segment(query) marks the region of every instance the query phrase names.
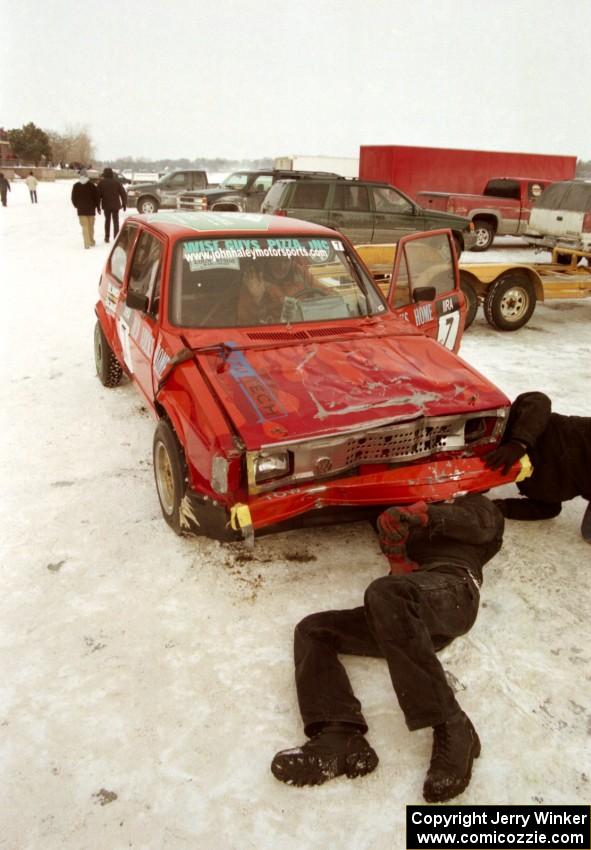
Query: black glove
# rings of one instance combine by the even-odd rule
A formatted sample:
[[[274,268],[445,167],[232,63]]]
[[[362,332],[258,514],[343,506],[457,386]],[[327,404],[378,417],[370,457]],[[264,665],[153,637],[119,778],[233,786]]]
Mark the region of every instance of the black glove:
[[[511,440],[484,456],[483,460],[486,467],[491,470],[501,469],[503,475],[507,475],[510,469],[517,460],[527,453],[527,447],[519,441]]]

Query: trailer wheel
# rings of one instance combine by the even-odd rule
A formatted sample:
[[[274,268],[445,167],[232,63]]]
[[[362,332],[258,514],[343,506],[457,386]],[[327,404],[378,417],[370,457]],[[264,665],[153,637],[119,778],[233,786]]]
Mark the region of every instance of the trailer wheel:
[[[480,219],[475,219],[474,224],[476,238],[476,242],[472,248],[473,251],[481,252],[487,250],[491,247],[495,234],[494,226],[490,222]]]
[[[484,299],[484,312],[488,323],[499,330],[508,331],[517,330],[528,322],[534,311],[536,303],[536,296],[534,288],[530,280],[525,274],[518,272],[508,272],[497,279],[489,288]]]
[[[472,284],[465,273],[460,270],[460,287],[466,299],[466,313],[464,330],[467,330],[473,322],[476,316],[478,308],[478,297]]]

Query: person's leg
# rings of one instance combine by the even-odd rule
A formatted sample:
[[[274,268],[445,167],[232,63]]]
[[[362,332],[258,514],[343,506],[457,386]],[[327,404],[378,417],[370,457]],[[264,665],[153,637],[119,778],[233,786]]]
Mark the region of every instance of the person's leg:
[[[95,217],[94,215],[89,217],[89,231],[91,246],[95,246],[96,244],[94,235]]]
[[[34,197],[34,202],[36,203],[38,202],[37,195],[37,190],[35,189],[33,193]]]
[[[89,216],[83,216],[79,216],[79,221],[81,226],[83,237],[84,247],[87,249],[91,247],[91,242],[89,226]]]
[[[515,498],[497,499],[493,500],[496,505],[506,518],[523,521],[531,521],[549,519],[557,516],[561,513],[562,506],[561,502],[552,502],[542,501],[525,497],[526,498]]]
[[[112,214],[110,210],[103,209],[104,219],[104,233],[105,243],[108,243],[110,239],[110,223]]]
[[[0,195],[2,206],[6,207],[7,205],[7,194],[6,192],[2,192]]]
[[[113,210],[112,214],[113,220],[113,238],[115,239],[119,231],[119,210]]]
[[[353,693],[346,671],[338,658],[338,653],[379,657],[380,652],[368,629],[364,609],[360,608],[350,610],[325,612],[308,616],[296,626],[294,642],[295,673],[299,704],[306,733],[311,739],[304,745],[278,752],[272,761],[271,770],[276,778],[286,783],[300,786],[321,784],[329,779],[345,774],[350,779],[373,771],[378,763],[378,757],[362,734],[368,730],[359,702]]]
[[[30,197],[31,203],[34,203],[34,191],[32,190],[30,190]]]
[[[412,730],[437,725],[457,713],[460,709],[435,652],[457,636],[467,632],[475,620],[478,608],[479,594],[474,582],[466,572],[458,575],[441,573],[437,570],[424,570],[402,575],[385,576],[373,582],[366,591],[365,606],[369,626],[388,664],[393,686],[408,727]]]
[[[463,791],[470,782],[473,760],[480,755],[480,742],[472,723],[460,708],[434,651],[470,629],[477,614],[479,591],[469,574],[450,575],[432,569],[404,575],[385,577],[374,582],[367,590],[365,602],[369,624],[388,662],[393,685],[410,730],[433,726],[433,753],[422,792],[427,802],[440,802],[451,799]]]

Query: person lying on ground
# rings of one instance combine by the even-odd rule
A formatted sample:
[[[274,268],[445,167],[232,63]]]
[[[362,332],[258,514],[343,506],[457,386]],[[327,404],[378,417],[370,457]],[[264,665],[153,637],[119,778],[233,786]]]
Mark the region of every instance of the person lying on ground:
[[[302,746],[281,751],[272,760],[271,769],[277,780],[296,786],[316,785],[341,775],[352,778],[372,772],[378,764],[378,756],[365,737],[368,727],[339,655],[344,654],[384,658],[388,664],[392,685],[410,731],[433,727],[433,745],[431,761],[422,791],[427,802],[443,802],[460,794],[470,783],[473,760],[480,755],[480,742],[474,726],[459,705],[436,653],[472,627],[477,615],[483,567],[501,548],[504,520],[498,508],[484,496],[470,494],[447,503],[388,508],[378,519],[379,542],[390,562],[391,574],[374,580],[365,591],[364,605],[348,610],[336,610],[309,615],[296,626],[294,644],[296,689],[307,741]]]

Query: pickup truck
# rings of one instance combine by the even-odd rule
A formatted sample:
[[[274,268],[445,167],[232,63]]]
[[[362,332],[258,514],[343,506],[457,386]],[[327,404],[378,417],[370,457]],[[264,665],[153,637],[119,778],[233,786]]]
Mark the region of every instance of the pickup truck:
[[[468,217],[474,223],[476,243],[471,250],[484,251],[491,247],[495,235],[522,235],[527,229],[532,205],[546,187],[553,181],[546,179],[519,177],[517,178],[493,178],[486,183],[482,195],[423,191],[417,193],[417,199],[423,206]]]
[[[210,185],[205,171],[192,169],[185,169],[170,172],[162,176],[159,180],[152,182],[133,183],[127,191],[128,205],[137,208],[138,212],[152,214],[157,212],[159,208],[172,209],[177,208],[177,199],[180,194],[189,190],[200,190],[207,189]]]

